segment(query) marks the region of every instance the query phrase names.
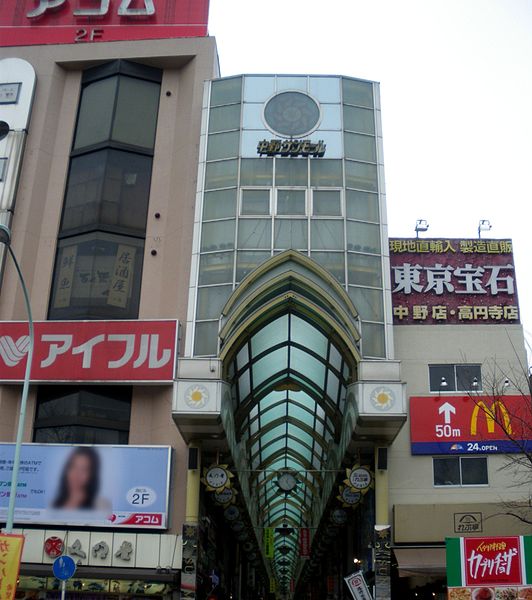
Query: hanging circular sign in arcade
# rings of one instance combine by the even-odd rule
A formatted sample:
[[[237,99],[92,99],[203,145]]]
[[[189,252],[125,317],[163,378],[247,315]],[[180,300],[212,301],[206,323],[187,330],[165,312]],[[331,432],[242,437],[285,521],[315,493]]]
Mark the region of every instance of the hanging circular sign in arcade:
[[[362,492],[355,490],[348,486],[340,486],[340,493],[337,499],[341,501],[343,507],[356,507],[360,503],[362,496]]]
[[[236,501],[236,490],[233,488],[224,488],[219,491],[216,491],[213,497],[214,501],[221,506],[226,506]]]
[[[344,509],[339,508],[332,510],[331,516],[331,520],[334,524],[339,525],[343,525],[347,522],[348,518],[348,514],[347,513]]]
[[[344,482],[350,487],[363,493],[367,492],[371,486],[373,481],[373,476],[369,468],[364,466],[355,465],[352,469],[346,469],[347,480]]]
[[[230,522],[236,521],[240,516],[240,512],[238,508],[237,507],[233,505],[225,509],[224,514],[225,519]]]
[[[231,487],[231,480],[234,476],[229,470],[227,465],[221,465],[218,464],[209,466],[204,472],[204,476],[202,480],[206,487],[206,490],[210,492],[217,492]]]

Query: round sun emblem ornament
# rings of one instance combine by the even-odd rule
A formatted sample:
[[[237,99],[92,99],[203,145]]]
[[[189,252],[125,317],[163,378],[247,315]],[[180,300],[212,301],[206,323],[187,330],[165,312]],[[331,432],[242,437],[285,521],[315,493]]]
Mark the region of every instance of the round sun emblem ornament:
[[[264,120],[269,129],[274,133],[286,137],[303,137],[313,131],[317,126],[320,120],[320,109],[316,101],[305,93],[297,91],[286,91],[275,95],[266,104],[264,110]]]
[[[350,486],[353,490],[357,490],[364,493],[369,489],[372,484],[373,480],[372,474],[368,467],[355,465],[352,469],[347,469],[346,471],[347,477],[346,484]]]
[[[208,390],[205,386],[196,384],[191,386],[186,390],[185,395],[185,401],[187,405],[191,408],[199,410],[203,408],[207,405],[209,398],[209,394]]]
[[[394,406],[395,402],[395,396],[394,391],[387,387],[378,387],[373,390],[370,395],[370,399],[372,404],[377,410],[385,412],[390,410]]]

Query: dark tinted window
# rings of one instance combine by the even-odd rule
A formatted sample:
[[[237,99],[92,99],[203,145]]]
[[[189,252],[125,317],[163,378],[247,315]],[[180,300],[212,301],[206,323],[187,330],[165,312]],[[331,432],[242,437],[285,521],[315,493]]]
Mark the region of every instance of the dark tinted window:
[[[145,230],[151,177],[152,158],[148,156],[115,150],[103,150],[75,157],[71,161],[61,229],[62,234],[71,230],[109,228],[117,232],[121,231],[144,235]]]
[[[455,383],[454,366],[452,365],[429,365],[430,387],[430,391],[455,391],[456,389]]]
[[[458,458],[436,458],[433,460],[434,478],[434,485],[440,486],[447,485],[460,485],[460,467]]]
[[[101,233],[93,233],[60,240],[56,261],[49,318],[54,319],[89,318],[137,318],[139,301],[144,241],[138,239]]]
[[[481,369],[480,365],[456,365],[457,390],[464,391],[482,390],[481,373]]]
[[[450,457],[448,458],[433,458],[434,486],[484,485],[488,485],[488,478],[487,457]]]
[[[461,465],[461,469],[462,485],[475,485],[488,484],[487,458],[482,457],[460,457]]]
[[[430,391],[436,392],[455,391],[479,391],[482,389],[481,370],[481,365],[469,364],[449,364],[445,365],[429,365]]]
[[[36,416],[34,424],[34,441],[41,443],[112,444],[128,443],[131,402],[131,386],[90,386],[84,387],[62,386],[41,386],[38,392]]]

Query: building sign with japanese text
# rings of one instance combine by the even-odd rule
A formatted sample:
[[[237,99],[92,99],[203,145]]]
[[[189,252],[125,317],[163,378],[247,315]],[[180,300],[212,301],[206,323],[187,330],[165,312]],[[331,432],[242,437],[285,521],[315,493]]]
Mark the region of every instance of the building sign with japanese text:
[[[14,600],[18,582],[20,566],[24,541],[24,535],[0,534],[0,600]]]
[[[302,156],[303,157],[324,157],[326,149],[326,144],[321,140],[315,143],[308,140],[286,140],[276,139],[268,140],[266,139],[259,142],[257,146],[257,154],[269,156],[294,157]]]
[[[511,240],[459,239],[413,239],[393,238],[389,240],[394,325],[425,324],[486,324],[519,323],[519,311]]]
[[[532,451],[532,439],[528,439],[532,430],[531,414],[522,395],[507,395],[496,397],[475,394],[470,396],[448,396],[410,397],[410,420],[411,450],[412,454],[453,454],[522,453]]]
[[[168,501],[170,474],[171,449],[166,446],[74,446],[62,444],[23,444],[21,452],[20,469],[15,512],[15,522],[19,524],[38,524],[88,527],[162,529],[167,527]],[[0,522],[5,521],[8,507],[14,456],[14,444],[0,444]],[[59,556],[63,550],[63,540],[53,536],[47,538],[45,550],[49,557]]]
[[[11,46],[82,43],[104,41],[121,41],[155,39],[168,39],[184,37],[202,37],[207,35],[209,0],[78,0],[71,2],[64,0],[6,0],[0,3],[0,46]]]
[[[44,321],[35,323],[35,346],[32,365],[31,378],[33,382],[134,382],[171,383],[174,379],[177,355],[178,322],[173,320],[152,321],[148,320],[123,321]],[[2,321],[0,325],[0,382],[13,383],[23,381],[29,342],[27,322]]]
[[[532,596],[532,536],[510,536],[502,537],[446,538],[446,557],[448,594],[449,600],[461,599],[482,600],[491,600],[511,598],[526,600]]]

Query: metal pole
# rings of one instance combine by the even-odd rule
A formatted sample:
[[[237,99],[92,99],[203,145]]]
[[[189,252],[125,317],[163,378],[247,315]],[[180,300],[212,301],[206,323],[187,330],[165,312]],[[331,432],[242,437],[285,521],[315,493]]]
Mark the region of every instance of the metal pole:
[[[66,592],[66,580],[62,580],[61,589],[61,600],[65,600]]]
[[[34,343],[34,327],[30,301],[28,292],[20,266],[12,249],[9,242],[6,243],[7,249],[13,261],[22,287],[28,319],[29,339],[29,345],[22,393],[20,407],[19,417],[11,482],[9,502],[5,531],[10,534],[13,530],[15,505],[18,485],[21,449],[24,431],[28,395],[29,391]]]

